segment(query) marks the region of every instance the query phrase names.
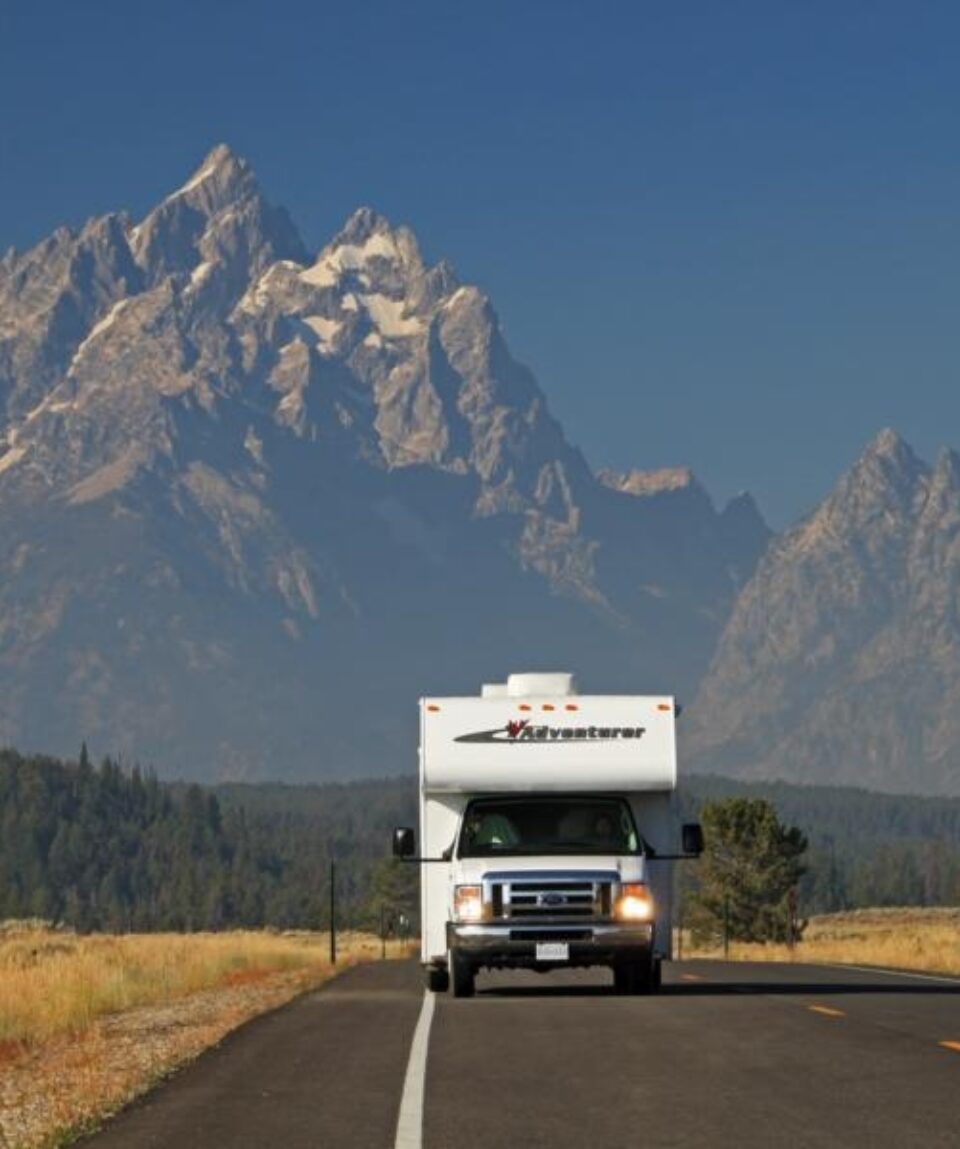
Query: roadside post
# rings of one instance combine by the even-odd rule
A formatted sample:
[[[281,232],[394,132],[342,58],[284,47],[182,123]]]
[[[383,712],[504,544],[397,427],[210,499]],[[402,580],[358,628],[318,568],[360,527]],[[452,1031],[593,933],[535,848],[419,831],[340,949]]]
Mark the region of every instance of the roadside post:
[[[788,945],[790,950],[794,951],[798,937],[798,894],[797,887],[795,886],[789,890],[787,901],[788,925]]]
[[[330,961],[331,965],[336,965],[336,890],[335,879],[336,875],[335,866],[335,862],[331,857],[330,866]]]

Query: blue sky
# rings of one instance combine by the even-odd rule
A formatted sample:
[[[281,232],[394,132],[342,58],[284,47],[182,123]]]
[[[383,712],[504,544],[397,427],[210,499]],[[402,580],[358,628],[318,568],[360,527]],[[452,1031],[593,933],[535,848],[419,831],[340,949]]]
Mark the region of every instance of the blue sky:
[[[119,207],[140,214],[185,178],[214,143],[225,141],[252,161],[270,198],[288,206],[308,243],[319,245],[363,202],[414,228],[429,259],[446,257],[493,298],[515,355],[532,366],[569,434],[595,466],[691,465],[719,501],[746,487],[778,527],[808,511],[878,429],[892,424],[928,457],[944,442],[960,446],[960,324],[955,320],[960,232],[959,68],[960,4],[918,2],[619,3],[513,0],[512,4],[257,2],[0,1],[0,248],[28,246],[59,225]]]

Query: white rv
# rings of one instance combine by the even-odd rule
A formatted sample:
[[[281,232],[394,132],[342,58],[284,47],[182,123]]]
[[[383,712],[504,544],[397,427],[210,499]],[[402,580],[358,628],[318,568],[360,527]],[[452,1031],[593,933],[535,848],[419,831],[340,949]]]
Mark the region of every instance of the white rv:
[[[650,993],[660,985],[660,963],[671,956],[672,860],[700,853],[703,839],[698,825],[683,826],[683,854],[678,854],[673,797],[676,785],[675,702],[670,696],[577,696],[570,674],[514,674],[503,684],[484,686],[481,697],[438,697],[421,699],[420,782],[420,858],[412,828],[395,830],[394,853],[422,865],[422,958],[430,989],[470,997],[479,968],[521,967],[544,971],[566,966],[608,966],[618,992]]]

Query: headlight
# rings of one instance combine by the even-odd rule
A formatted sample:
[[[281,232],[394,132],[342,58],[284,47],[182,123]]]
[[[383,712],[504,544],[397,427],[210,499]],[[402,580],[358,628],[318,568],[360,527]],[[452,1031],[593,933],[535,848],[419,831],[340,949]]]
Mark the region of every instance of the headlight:
[[[457,885],[454,890],[454,915],[457,920],[463,922],[471,922],[480,921],[483,915],[482,890],[481,885]]]
[[[654,904],[652,896],[647,886],[641,883],[625,883],[622,887],[620,896],[616,904],[616,917],[625,920],[647,922],[652,921],[654,917]]]

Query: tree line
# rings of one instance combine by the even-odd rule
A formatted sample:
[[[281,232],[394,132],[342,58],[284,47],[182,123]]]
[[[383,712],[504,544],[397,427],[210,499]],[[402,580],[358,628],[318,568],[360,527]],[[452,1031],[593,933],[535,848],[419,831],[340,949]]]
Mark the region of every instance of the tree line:
[[[37,917],[86,930],[191,930],[265,926],[324,929],[329,925],[329,862],[337,861],[338,920],[342,925],[375,926],[383,909],[390,918],[403,911],[417,928],[417,868],[399,867],[388,857],[392,827],[417,824],[416,778],[410,777],[304,786],[231,784],[215,787],[160,782],[152,772],[123,768],[108,757],[95,766],[84,752],[73,762],[0,750],[0,919]],[[768,799],[785,825],[799,828],[808,844],[798,887],[802,915],[864,906],[960,904],[960,799],[923,799],[830,788],[735,783],[721,778],[689,778],[679,796],[678,822],[696,817],[706,801],[737,796]]]
[[[384,795],[378,782],[325,787],[322,801],[306,799],[289,787],[226,787],[220,790],[193,785],[160,783],[154,774],[136,769],[126,771],[108,757],[95,767],[84,752],[75,764],[44,757],[28,757],[0,750],[0,919],[38,918],[87,931],[207,930],[243,927],[328,928],[330,917],[330,861],[337,861],[336,887],[339,925],[371,925],[378,921],[385,882],[383,855],[395,817],[413,821],[415,804],[413,789]],[[415,875],[406,876],[393,897],[408,913],[415,909]]]
[[[881,794],[856,788],[794,785],[784,782],[745,783],[707,775],[689,777],[680,791],[680,803],[684,818],[695,818],[707,801],[735,797],[769,800],[783,823],[800,829],[809,844],[804,860],[805,872],[797,886],[803,915],[879,906],[931,906],[960,904],[960,798]]]

